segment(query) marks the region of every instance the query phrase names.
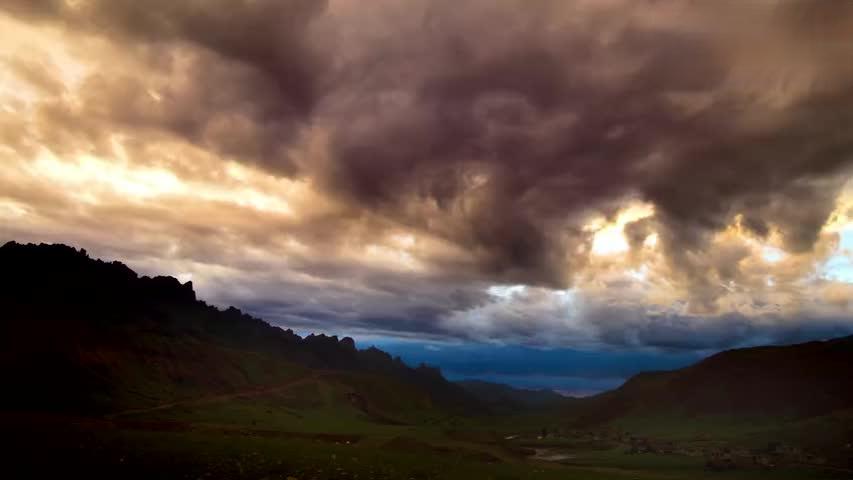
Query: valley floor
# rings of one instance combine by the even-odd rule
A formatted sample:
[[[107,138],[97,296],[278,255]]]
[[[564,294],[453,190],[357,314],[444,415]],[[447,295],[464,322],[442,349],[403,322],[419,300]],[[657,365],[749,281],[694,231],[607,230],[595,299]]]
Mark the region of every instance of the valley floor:
[[[638,449],[636,439],[622,441],[589,432],[582,438],[548,433],[541,439],[541,426],[551,420],[546,417],[488,418],[450,417],[432,410],[414,411],[393,418],[357,402],[341,403],[333,383],[312,375],[272,387],[190,399],[104,417],[87,417],[37,413],[8,412],[0,415],[0,426],[6,435],[5,464],[14,474],[5,478],[242,479],[466,479],[628,479],[635,480],[722,479],[849,479],[852,472],[837,467],[791,463],[771,466],[739,465],[732,469],[711,470],[707,456]],[[310,387],[319,392],[316,404],[304,405],[304,389]]]

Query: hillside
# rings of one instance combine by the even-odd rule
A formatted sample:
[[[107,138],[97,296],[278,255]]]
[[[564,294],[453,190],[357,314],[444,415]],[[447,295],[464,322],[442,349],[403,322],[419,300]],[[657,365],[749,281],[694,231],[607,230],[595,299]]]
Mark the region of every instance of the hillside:
[[[551,390],[532,390],[516,388],[506,385],[477,380],[466,380],[456,382],[482,403],[490,408],[493,412],[508,414],[530,411],[545,411],[569,404],[573,399],[565,397]]]
[[[4,307],[0,328],[0,369],[6,393],[0,400],[1,407],[103,413],[151,407],[178,400],[269,387],[309,377],[334,378],[342,401],[364,410],[398,411],[435,408],[445,412],[464,412],[479,409],[479,404],[460,387],[445,380],[437,370],[424,366],[413,369],[379,349],[358,350],[353,339],[321,335],[299,336],[231,308],[220,310],[197,299],[191,283],[182,284],[172,277],[141,277],[123,264],[92,259],[84,251],[61,245],[26,245],[10,242],[0,248],[0,301]]]
[[[799,418],[823,415],[836,411],[853,408],[853,383],[850,379],[850,367],[853,363],[853,336],[825,341],[818,341],[794,345],[747,348],[721,352],[684,369],[665,372],[649,372],[636,375],[619,388],[581,401],[579,419],[583,423],[596,423],[637,414],[646,415],[679,413],[687,416],[714,415],[741,416],[770,415]]]

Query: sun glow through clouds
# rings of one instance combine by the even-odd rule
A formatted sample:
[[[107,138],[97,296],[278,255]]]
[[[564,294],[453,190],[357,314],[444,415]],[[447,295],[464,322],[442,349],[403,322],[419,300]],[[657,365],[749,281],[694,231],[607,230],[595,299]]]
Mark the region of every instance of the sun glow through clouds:
[[[762,250],[762,258],[767,262],[772,263],[776,263],[784,259],[785,255],[783,251],[777,248],[771,247],[764,247]]]
[[[608,223],[600,219],[589,224],[587,228],[595,232],[592,244],[592,254],[602,256],[621,254],[629,250],[630,246],[624,232],[625,226],[632,222],[654,216],[654,206],[647,204],[634,204],[620,211],[614,221]],[[657,243],[657,237],[651,235],[646,238],[646,245],[652,247]]]

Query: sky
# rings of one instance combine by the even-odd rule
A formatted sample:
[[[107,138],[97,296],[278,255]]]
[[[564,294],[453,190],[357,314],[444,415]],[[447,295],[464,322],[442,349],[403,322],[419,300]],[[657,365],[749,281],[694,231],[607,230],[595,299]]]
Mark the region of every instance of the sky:
[[[465,0],[148,0],[4,0],[0,13],[0,241],[57,242],[85,248],[94,256],[122,261],[143,274],[169,274],[192,283],[200,297],[216,305],[233,305],[294,331],[349,334],[364,344],[379,343],[413,361],[433,360],[456,376],[482,375],[524,386],[546,385],[575,393],[607,388],[640,368],[675,368],[711,352],[747,345],[786,343],[853,334],[853,61],[853,3],[830,0]],[[493,358],[474,372],[462,361],[472,355]],[[582,373],[592,357],[608,365],[593,376]]]

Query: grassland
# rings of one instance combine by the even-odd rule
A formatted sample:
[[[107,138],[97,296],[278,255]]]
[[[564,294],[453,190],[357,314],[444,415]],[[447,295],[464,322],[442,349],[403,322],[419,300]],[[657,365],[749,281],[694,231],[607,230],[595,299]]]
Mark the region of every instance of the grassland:
[[[278,386],[181,400],[100,418],[35,415],[3,416],[4,431],[16,442],[4,452],[14,456],[22,478],[85,473],[88,478],[140,478],[351,479],[661,479],[821,479],[848,478],[849,472],[828,468],[787,465],[770,469],[754,467],[719,472],[707,470],[705,457],[656,453],[628,454],[629,446],[614,439],[612,432],[630,425],[610,425],[600,431],[553,433],[540,439],[542,427],[557,429],[554,415],[538,414],[498,417],[458,417],[431,407],[424,398],[380,377],[323,372],[293,377]],[[714,434],[716,442],[733,442],[756,434],[718,422],[715,429],[698,423],[688,427],[674,419],[635,419],[634,428],[681,441],[696,441],[695,428]],[[541,460],[550,456],[557,461]]]

